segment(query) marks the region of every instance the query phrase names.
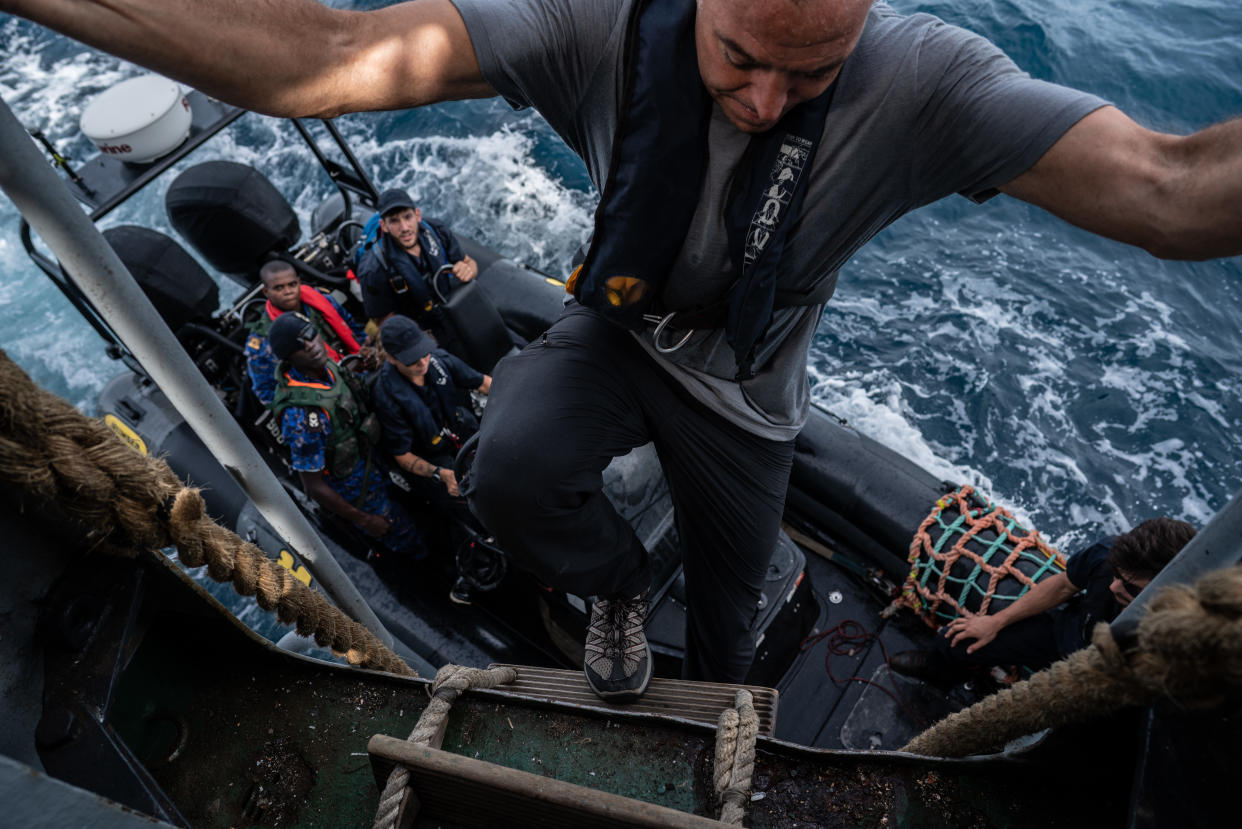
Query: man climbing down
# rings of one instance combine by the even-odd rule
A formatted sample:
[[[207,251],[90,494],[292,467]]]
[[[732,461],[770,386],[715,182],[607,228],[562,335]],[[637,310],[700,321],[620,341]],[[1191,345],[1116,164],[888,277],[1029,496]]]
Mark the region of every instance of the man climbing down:
[[[345,519],[392,550],[421,560],[429,554],[410,516],[387,496],[387,473],[375,452],[380,430],[378,419],[369,412],[360,383],[346,370],[329,360],[321,337],[307,318],[295,312],[280,315],[269,328],[268,339],[273,354],[280,360],[272,408],[306,493],[325,509]]]
[[[796,436],[809,415],[806,356],[841,267],[865,243],[906,212],[957,192],[979,202],[1003,191],[1089,230],[1173,258],[1232,256],[1242,251],[1242,121],[1235,120],[1183,137],[1149,131],[1097,97],[1032,79],[987,40],[924,14],[905,16],[873,0],[425,0],[364,12],[343,12],[304,0],[197,0],[170,8],[170,0],[0,0],[8,8],[187,82],[221,99],[277,115],[328,115],[500,94],[514,106],[534,106],[582,159],[602,196],[591,251],[572,285],[577,304],[537,343],[499,365],[472,475],[471,506],[515,560],[558,589],[597,598],[589,629],[587,678],[599,694],[618,701],[642,695],[652,668],[642,624],[648,581],[646,551],[602,494],[602,471],[611,459],[651,440],[657,446],[674,501],[688,599],[684,676],[693,679],[744,682],[755,650],[751,625],[780,524]]]
[[[997,614],[960,617],[942,628],[934,650],[894,653],[889,666],[898,673],[944,685],[965,677],[967,666],[1019,666],[1035,672],[1090,644],[1095,624],[1111,622],[1193,537],[1196,529],[1186,522],[1165,517],[1148,519],[1125,534],[1101,541],[1069,558],[1066,571],[1040,581]]]
[[[277,358],[272,352],[267,339],[268,332],[274,320],[283,313],[298,312],[311,322],[322,339],[328,358],[337,364],[347,355],[360,354],[365,368],[372,369],[378,365],[376,354],[362,326],[335,300],[310,286],[302,284],[292,265],[278,260],[264,264],[259,274],[263,294],[267,301],[258,321],[251,327],[245,350],[247,369],[255,396],[265,404],[271,404],[275,392]]]

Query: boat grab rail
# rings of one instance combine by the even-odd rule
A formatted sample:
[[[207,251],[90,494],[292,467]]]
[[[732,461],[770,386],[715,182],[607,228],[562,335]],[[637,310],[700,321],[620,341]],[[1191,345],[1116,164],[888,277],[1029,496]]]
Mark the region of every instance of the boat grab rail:
[[[295,623],[299,635],[313,636],[318,644],[343,655],[351,664],[413,677],[418,674],[366,627],[349,618],[323,595],[298,579],[290,570],[269,558],[261,549],[211,519],[199,489],[185,485],[163,459],[137,452],[99,419],[87,417],[61,398],[39,387],[0,349],[0,399],[9,415],[0,421],[0,439],[6,450],[0,454],[0,477],[20,483],[27,493],[52,503],[90,529],[99,551],[122,556],[174,546],[188,569],[205,565],[212,580],[231,583],[240,595],[255,595],[260,608],[275,612],[283,623]]]
[[[81,210],[64,183],[42,157],[39,150],[6,104],[0,103],[0,177],[0,187],[64,267],[67,277],[142,367],[144,374],[154,380],[200,439],[235,479],[276,532],[304,559],[324,590],[344,609],[388,645],[394,640],[295,504],[241,428],[176,339],[173,333],[93,222]]]

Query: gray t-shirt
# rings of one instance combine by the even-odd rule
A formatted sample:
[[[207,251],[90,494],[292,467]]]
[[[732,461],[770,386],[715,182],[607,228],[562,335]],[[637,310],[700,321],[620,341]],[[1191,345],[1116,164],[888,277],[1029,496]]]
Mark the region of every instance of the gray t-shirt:
[[[882,2],[871,9],[861,40],[843,66],[813,166],[802,213],[792,221],[781,263],[780,290],[809,293],[823,280],[836,280],[839,267],[867,240],[908,211],[956,192],[980,202],[1032,166],[1068,128],[1106,102],[1090,95],[1030,78],[987,40],[925,14],[902,16]],[[453,0],[467,26],[485,80],[515,107],[534,106],[585,163],[597,188],[606,179],[621,93],[623,40],[631,0]],[[756,377],[737,384],[735,356],[722,330],[696,332],[685,347],[667,356],[651,347],[652,327],[638,337],[653,357],[698,399],[735,424],[767,439],[792,439],[805,422],[810,402],[805,360],[824,308],[823,304],[777,309],[755,359]],[[714,105],[708,145],[709,161],[695,216],[663,293],[666,307],[698,306],[724,296],[733,279],[724,220],[725,200],[732,174],[749,140]],[[666,331],[661,339],[666,345],[682,332]]]

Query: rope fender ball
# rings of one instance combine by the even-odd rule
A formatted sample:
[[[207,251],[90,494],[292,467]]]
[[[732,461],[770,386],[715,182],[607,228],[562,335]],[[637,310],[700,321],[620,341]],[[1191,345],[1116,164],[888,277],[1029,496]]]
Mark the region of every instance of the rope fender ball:
[[[93,548],[111,554],[132,557],[138,549],[158,550],[173,544],[187,567],[206,565],[210,577],[219,582],[231,582],[238,594],[255,597],[261,608],[275,612],[283,623],[296,625],[297,632],[344,656],[350,664],[410,676],[416,673],[362,625],[349,618],[320,593],[308,587],[255,546],[207,517],[199,489],[185,487],[163,460],[135,452],[98,419],[86,417],[62,399],[40,388],[0,349],[0,475],[36,497],[53,502],[85,527]]]
[[[1073,653],[1029,679],[946,718],[912,740],[901,750],[923,755],[955,757],[1000,750],[1009,740],[1044,729],[1084,721],[1120,707],[1146,705],[1165,698],[1186,709],[1210,708],[1242,697],[1242,564],[1202,575],[1193,587],[1177,585],[1162,589],[1151,601],[1138,627],[1137,646],[1124,653],[1105,622],[1095,626],[1091,646]]]

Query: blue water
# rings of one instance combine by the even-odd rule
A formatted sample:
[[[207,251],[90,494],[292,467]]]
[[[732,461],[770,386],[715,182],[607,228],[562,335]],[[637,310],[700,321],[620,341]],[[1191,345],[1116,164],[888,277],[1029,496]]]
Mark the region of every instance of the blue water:
[[[1022,203],[1002,197],[979,208],[956,197],[907,216],[859,253],[845,270],[809,359],[816,400],[945,478],[980,484],[1068,550],[1099,533],[1120,531],[1153,514],[1171,514],[1202,524],[1242,485],[1242,324],[1242,259],[1172,264],[1080,231]],[[1235,0],[1093,2],[1089,0],[897,0],[898,9],[928,11],[993,39],[1032,75],[1100,94],[1149,127],[1186,133],[1242,112],[1242,9]],[[596,199],[582,166],[536,114],[514,112],[494,98],[403,112],[346,116],[338,122],[377,181],[407,187],[435,214],[514,259],[560,274],[587,232]],[[12,204],[0,201],[0,344],[42,384],[90,412],[99,389],[120,367],[103,356],[98,339],[23,255]],[[38,126],[79,161],[91,154],[75,125],[89,97],[140,70],[24,22],[0,15],[0,95],[28,126]],[[251,114],[192,160],[227,157],[254,164],[275,181],[303,217],[332,189],[326,177],[305,175],[309,158],[287,125]],[[106,223],[139,222],[169,231],[161,209],[166,180]],[[237,294],[233,283],[223,282],[225,301]]]

